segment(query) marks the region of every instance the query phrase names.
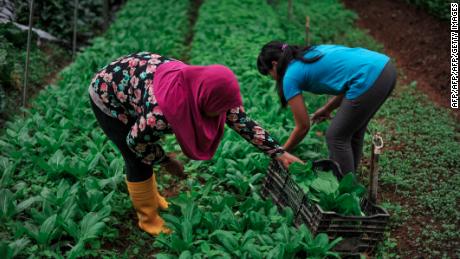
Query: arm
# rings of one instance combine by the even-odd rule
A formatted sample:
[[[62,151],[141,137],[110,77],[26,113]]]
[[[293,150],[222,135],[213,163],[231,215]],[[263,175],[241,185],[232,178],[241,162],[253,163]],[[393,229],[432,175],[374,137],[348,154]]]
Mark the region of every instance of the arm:
[[[340,94],[340,95],[335,96],[328,101],[322,108],[330,112],[334,111],[335,109],[339,107],[344,97],[344,94]]]
[[[282,163],[285,168],[288,168],[291,163],[295,162],[304,163],[300,159],[284,151],[284,149],[271,136],[254,121],[247,117],[242,106],[240,106],[229,110],[227,113],[226,124],[234,130],[249,142],[256,146],[258,148],[277,160]]]
[[[332,111],[339,107],[344,97],[344,93],[339,95],[335,96],[332,98],[323,106],[316,111],[311,118],[314,123],[324,121],[322,120],[330,119],[331,115],[330,115]]]
[[[226,121],[227,125],[238,133],[242,137],[262,151],[273,157],[281,154],[285,152],[278,142],[271,137],[269,133],[259,126],[256,122],[249,118],[247,116],[242,106],[227,110]]]
[[[153,134],[155,129],[148,125],[144,116],[140,116],[132,127],[126,138],[127,145],[132,152],[136,154],[136,156],[142,160],[142,162],[151,165],[157,163],[164,163],[169,161],[169,160],[161,146],[155,143],[159,138]]]
[[[289,105],[293,114],[295,122],[295,127],[290,136],[284,145],[284,149],[288,151],[292,150],[293,148],[301,142],[308,132],[310,127],[310,121],[308,115],[307,109],[304,102],[303,95],[299,94],[294,97],[288,101],[288,105]]]

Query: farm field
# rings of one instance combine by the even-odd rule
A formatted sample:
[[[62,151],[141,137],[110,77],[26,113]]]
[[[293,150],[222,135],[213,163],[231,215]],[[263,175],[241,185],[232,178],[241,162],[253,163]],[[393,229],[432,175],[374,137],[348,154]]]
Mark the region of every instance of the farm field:
[[[73,63],[61,71],[58,82],[43,89],[33,101],[24,118],[18,116],[8,122],[0,137],[0,258],[140,258],[313,258],[340,257],[332,250],[340,239],[329,240],[325,234],[314,235],[304,226],[298,229],[293,226],[294,213],[291,209],[278,210],[272,201],[259,196],[270,159],[229,129],[225,131],[222,142],[212,160],[200,162],[186,159],[174,138],[169,136],[161,141],[166,151],[175,153],[184,164],[189,178],[181,182],[155,166],[161,191],[172,204],[162,215],[174,233],[154,238],[140,230],[126,189],[123,158],[98,126],[90,107],[87,88],[94,73],[103,66],[119,56],[141,51],[151,51],[187,61],[193,65],[222,64],[231,68],[238,77],[246,112],[283,144],[294,126],[290,110],[281,108],[271,80],[260,75],[256,67],[256,59],[263,44],[274,39],[300,44],[304,44],[305,14],[312,20],[311,44],[331,43],[363,47],[385,53],[384,46],[354,24],[359,17],[337,0],[307,1],[293,1],[294,9],[291,19],[287,17],[288,1],[278,1],[274,4],[256,0],[191,1],[130,0],[117,14],[117,18],[105,34],[92,40],[92,45],[81,52]],[[455,118],[433,103],[418,89],[416,81],[405,85],[400,81],[392,95],[368,126],[371,132],[381,132],[386,145],[380,159],[379,203],[391,214],[390,225],[376,251],[375,258],[458,258],[460,254],[460,213],[458,203],[460,199],[460,164],[459,125]],[[328,126],[326,122],[313,125],[309,133],[293,153],[307,161],[328,157],[324,134]],[[367,186],[371,136],[367,133],[362,168],[357,177]],[[327,97],[304,94],[309,111],[313,112],[326,101]],[[399,76],[403,78],[405,72],[400,69]]]

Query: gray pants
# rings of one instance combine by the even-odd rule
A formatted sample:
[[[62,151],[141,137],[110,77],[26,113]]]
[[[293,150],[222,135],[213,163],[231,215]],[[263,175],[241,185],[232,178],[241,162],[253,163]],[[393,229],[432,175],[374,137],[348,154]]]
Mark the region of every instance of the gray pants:
[[[396,84],[397,73],[396,69],[392,63],[388,62],[375,82],[365,93],[353,100],[349,100],[344,98],[326,133],[326,138],[328,146],[330,159],[334,160],[340,164],[343,173],[356,172],[362,155],[364,136],[368,123],[380,107],[390,95]]]

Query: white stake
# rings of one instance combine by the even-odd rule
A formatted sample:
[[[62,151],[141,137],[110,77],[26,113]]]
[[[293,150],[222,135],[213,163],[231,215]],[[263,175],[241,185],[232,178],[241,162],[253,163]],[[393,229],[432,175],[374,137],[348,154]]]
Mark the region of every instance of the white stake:
[[[34,0],[30,0],[29,22],[28,34],[27,41],[27,49],[26,60],[24,77],[23,94],[22,106],[25,108],[26,100],[26,96],[28,80],[29,70],[30,52],[31,38],[32,28],[33,12]],[[25,114],[26,113],[22,114],[25,115]]]

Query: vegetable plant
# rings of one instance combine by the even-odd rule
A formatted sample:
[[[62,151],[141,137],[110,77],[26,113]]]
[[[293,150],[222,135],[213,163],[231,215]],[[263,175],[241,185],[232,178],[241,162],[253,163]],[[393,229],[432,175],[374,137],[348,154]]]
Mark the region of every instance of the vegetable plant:
[[[333,172],[315,172],[312,170],[311,163],[309,163],[305,166],[299,163],[295,163],[290,166],[289,170],[296,181],[306,194],[309,200],[319,204],[322,209],[326,211],[334,211],[343,215],[365,216],[360,207],[361,200],[366,192],[365,187],[357,181],[355,174],[351,172],[347,174],[339,181]]]

